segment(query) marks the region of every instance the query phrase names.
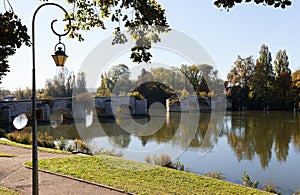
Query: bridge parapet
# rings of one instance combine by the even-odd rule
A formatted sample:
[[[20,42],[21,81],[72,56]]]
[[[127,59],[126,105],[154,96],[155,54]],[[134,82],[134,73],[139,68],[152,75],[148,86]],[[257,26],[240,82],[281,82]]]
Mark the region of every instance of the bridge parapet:
[[[110,117],[115,115],[118,107],[125,108],[130,111],[128,114],[147,115],[147,100],[138,100],[134,97],[126,96],[121,97],[95,97],[93,101],[94,105],[93,106],[96,110],[98,118],[102,116]],[[37,114],[38,120],[46,121],[50,121],[50,117],[52,113],[57,112],[62,112],[65,118],[73,119],[73,109],[74,99],[70,98],[56,98],[52,100],[37,100]],[[0,101],[0,123],[4,124],[13,122],[14,118],[21,114],[26,114],[29,119],[31,119],[32,105],[32,100],[22,100],[20,101]],[[81,111],[84,117],[85,108],[84,106],[79,106],[80,113]],[[128,112],[124,112],[125,114]]]

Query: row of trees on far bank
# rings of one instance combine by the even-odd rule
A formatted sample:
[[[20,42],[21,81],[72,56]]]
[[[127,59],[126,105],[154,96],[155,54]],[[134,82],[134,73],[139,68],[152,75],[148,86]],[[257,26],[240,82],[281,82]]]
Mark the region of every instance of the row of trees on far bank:
[[[187,66],[189,65],[183,65],[179,68],[174,67],[166,68],[161,67],[157,68],[151,68],[150,70],[142,69],[140,74],[135,77],[135,79],[131,79],[131,72],[127,65],[119,64],[111,68],[101,76],[101,82],[99,87],[95,96],[121,96],[132,95],[147,99],[151,102],[160,102],[165,103],[166,98],[174,96],[181,98],[184,98],[190,95],[194,95],[209,96],[215,94],[222,94],[224,91],[223,81],[218,78],[218,73],[213,66],[206,64]],[[86,76],[83,72],[79,73],[75,76],[74,72],[69,72],[66,68],[62,68],[56,74],[53,79],[47,79],[44,88],[38,89],[37,98],[48,98],[69,97],[82,93],[87,92],[86,85]],[[31,89],[27,88],[25,89],[19,89],[12,93],[19,99],[31,99]],[[6,93],[1,95],[5,96],[11,93],[9,90],[1,90]]]
[[[42,99],[52,98],[67,97],[72,97],[73,94],[78,94],[82,93],[87,92],[86,85],[86,77],[85,73],[81,72],[77,73],[77,75],[74,74],[74,72],[69,72],[67,68],[61,68],[54,77],[53,79],[47,79],[45,85],[45,87],[37,90],[37,98]],[[24,89],[20,88],[12,92],[8,90],[3,90],[5,89],[0,90],[0,99],[8,95],[13,95],[15,96],[17,100],[27,99],[31,99],[32,94],[32,90],[28,87]]]
[[[209,96],[215,94],[222,94],[224,90],[223,81],[218,78],[218,73],[213,66],[206,64],[187,66],[189,65],[183,65],[179,68],[174,67],[166,68],[162,67],[156,68],[151,68],[150,70],[142,69],[140,74],[135,79],[131,79],[131,73],[129,68],[125,64],[120,64],[113,67],[103,75],[101,77],[101,84],[97,91],[97,96],[108,96],[112,95],[116,96],[129,95],[134,95],[140,98],[146,98],[149,103],[156,102],[160,102],[164,104],[166,99],[171,97],[184,98],[190,95],[194,95]]]
[[[258,59],[254,62],[253,56],[250,56],[243,58],[240,55],[235,62],[233,67],[227,75],[227,81],[225,81],[225,85],[228,98],[231,102],[234,110],[252,109],[261,110],[261,109],[268,110],[292,110],[297,107],[299,102],[300,82],[300,71],[297,71],[292,74],[289,65],[288,56],[285,50],[279,50],[274,61],[272,61],[272,57],[267,45],[262,45],[260,50]]]

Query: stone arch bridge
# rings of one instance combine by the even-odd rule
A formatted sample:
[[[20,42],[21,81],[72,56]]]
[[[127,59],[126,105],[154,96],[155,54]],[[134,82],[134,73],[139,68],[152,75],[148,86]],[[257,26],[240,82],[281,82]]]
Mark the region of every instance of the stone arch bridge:
[[[147,115],[147,100],[137,100],[135,97],[124,96],[120,97],[97,97],[93,98],[91,110],[94,109],[98,117],[113,117],[117,109],[119,111],[123,114],[142,115]],[[57,112],[62,113],[64,118],[70,119],[74,119],[73,109],[77,107],[72,104],[77,103],[71,98],[56,98],[52,100],[37,100],[37,119],[40,121],[50,121],[51,114]],[[13,122],[14,118],[21,114],[26,114],[29,119],[31,119],[32,107],[32,100],[22,100],[20,101],[0,101],[0,123],[5,124]],[[83,114],[78,116],[84,117],[84,106],[79,105]]]

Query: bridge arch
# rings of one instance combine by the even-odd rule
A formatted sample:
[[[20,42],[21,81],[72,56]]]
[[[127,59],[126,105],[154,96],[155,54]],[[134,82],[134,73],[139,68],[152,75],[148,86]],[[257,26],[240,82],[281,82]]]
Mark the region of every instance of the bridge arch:
[[[95,108],[97,118],[98,117],[105,116],[106,114],[106,108],[104,107],[100,108]]]
[[[117,114],[128,115],[134,114],[134,110],[131,105],[126,104],[122,104],[118,106],[117,106],[116,110]]]
[[[60,108],[56,110],[53,110],[50,116],[50,120],[62,120],[62,122],[69,119],[73,119],[73,115],[72,114],[69,110]]]
[[[0,121],[4,123],[9,122],[10,122],[11,118],[11,108],[8,106],[2,106],[0,110]]]

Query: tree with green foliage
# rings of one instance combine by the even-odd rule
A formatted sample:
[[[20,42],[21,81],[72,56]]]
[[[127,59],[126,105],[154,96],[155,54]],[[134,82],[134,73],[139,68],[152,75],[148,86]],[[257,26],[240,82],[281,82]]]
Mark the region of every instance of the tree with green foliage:
[[[3,90],[0,86],[0,100],[4,99],[2,98],[8,95],[12,94],[10,90],[4,89]]]
[[[252,102],[252,107],[256,109],[261,109],[268,110],[272,104],[273,99],[272,97],[274,89],[274,74],[273,70],[271,53],[269,51],[268,46],[263,44],[261,47],[259,54],[260,54],[259,58],[256,61],[250,89],[251,89],[250,98]]]
[[[239,55],[237,59],[234,63],[234,66],[230,72],[227,76],[229,88],[231,86],[239,86],[243,88],[249,87],[249,85],[251,82],[251,77],[253,73],[254,69],[254,61],[253,56],[249,56],[245,58],[243,58],[240,56]]]
[[[85,93],[87,92],[86,83],[86,74],[83,72],[79,72],[78,74],[77,72],[76,81],[76,85],[74,89],[73,90],[73,94],[77,95],[78,94]],[[69,83],[68,81],[67,83]]]
[[[274,6],[275,8],[282,7],[280,8],[284,9],[292,4],[292,1],[288,0],[245,0],[246,3],[253,2],[255,2],[257,4],[261,4],[270,6]],[[222,7],[228,10],[229,9],[233,7],[237,4],[240,4],[245,2],[242,0],[217,0],[213,3],[218,7]]]
[[[249,175],[248,175],[246,171],[245,171],[242,178],[243,184],[244,185],[248,187],[257,188],[259,183],[258,181],[252,181],[252,180]]]
[[[133,62],[149,62],[152,56],[149,51],[153,43],[161,42],[159,35],[170,31],[166,18],[165,9],[155,0],[117,0],[105,1],[101,0],[97,1],[67,0],[65,1],[72,6],[72,8],[67,17],[72,20],[71,25],[67,24],[71,31],[69,35],[72,38],[77,37],[80,42],[84,40],[79,31],[88,31],[94,28],[100,28],[105,29],[105,19],[109,19],[116,24],[114,32],[115,37],[112,44],[122,44],[126,43],[128,39],[122,32],[122,30],[128,30],[137,43],[131,50],[132,52],[130,57]],[[8,57],[14,55],[17,49],[23,44],[30,46],[30,38],[27,32],[27,27],[21,23],[21,21],[13,10],[8,0],[5,0],[8,2],[10,9],[5,12],[0,14],[0,83],[2,78],[9,70]],[[258,4],[284,8],[291,5],[291,0],[246,0],[245,2],[254,2]],[[218,8],[224,8],[228,10],[237,4],[245,3],[241,0],[215,0],[214,3]],[[41,0],[40,1],[46,2],[49,0]]]
[[[171,66],[170,68],[161,67],[153,68],[150,69],[150,72],[152,76],[152,81],[163,83],[164,85],[168,85],[168,88],[172,89],[173,91],[178,93],[181,94],[181,91],[184,89],[192,93],[192,91],[194,91],[192,86],[190,85],[188,85],[187,79],[181,72],[179,68]]]
[[[277,109],[284,110],[289,109],[293,109],[294,107],[294,99],[293,95],[294,96],[291,92],[292,82],[291,71],[289,68],[289,64],[288,57],[285,50],[279,50],[277,53],[276,58],[274,62],[275,76],[275,92],[277,93],[274,93],[276,104]]]
[[[154,81],[152,80],[154,79],[152,73],[143,68],[141,71],[141,74],[140,74],[135,82],[135,86],[138,86],[146,82]]]
[[[186,77],[189,82],[193,87],[195,91],[198,95],[201,94],[205,93],[207,96],[210,91],[214,90],[214,86],[213,84],[217,82],[220,84],[218,77],[218,71],[214,70],[213,66],[205,64],[200,64],[202,65],[190,65],[192,66],[185,65],[181,65],[180,72]]]
[[[134,91],[139,92],[146,100],[147,98],[147,103],[148,109],[150,105],[156,102],[159,102],[163,104],[164,106],[166,103],[166,99],[170,98],[176,95],[175,93],[169,86],[165,85],[162,83],[161,82],[149,81],[150,82],[145,82],[141,84],[134,89]]]
[[[106,78],[102,75],[101,76],[101,84],[99,88],[97,90],[96,96],[99,97],[111,96],[112,95],[110,90],[109,89],[106,84],[106,80],[105,82]]]
[[[107,19],[116,24],[114,32],[115,37],[112,44],[122,44],[126,43],[128,39],[122,32],[124,30],[128,30],[137,43],[132,49],[131,58],[133,62],[148,62],[152,56],[149,51],[152,43],[156,43],[160,41],[159,34],[168,32],[170,30],[166,19],[165,10],[154,0],[130,0],[96,1],[67,0],[65,1],[73,7],[66,18],[72,21],[71,25],[67,24],[67,26],[70,30],[69,36],[72,38],[78,38],[79,42],[84,40],[80,32],[81,31],[88,31],[94,28],[99,28],[106,29],[104,20]],[[30,38],[27,32],[27,27],[23,25],[17,15],[14,11],[8,0],[3,1],[9,4],[9,10],[0,14],[0,83],[2,78],[9,70],[8,57],[14,55],[17,49],[23,44],[30,46]],[[48,0],[40,0],[44,2]]]
[[[276,58],[274,62],[275,68],[275,78],[277,90],[278,89],[282,91],[282,95],[286,95],[291,85],[291,71],[289,68],[289,64],[288,57],[285,50],[279,50],[276,56]],[[278,94],[278,91],[277,92]]]
[[[72,97],[72,93],[75,86],[75,76],[73,72],[69,72],[67,68],[61,68],[54,77],[53,79],[47,79],[46,81],[45,88],[43,93],[44,97],[51,97],[55,98],[60,97]]]
[[[111,92],[112,92],[114,88],[118,81],[123,80],[124,80],[130,77],[130,72],[129,68],[125,65],[124,64],[120,64],[115,66],[114,66],[105,74],[107,86]]]
[[[188,84],[187,80],[183,74],[181,72],[179,68],[172,66],[169,68],[161,67],[151,68],[148,72],[146,69],[142,69],[141,74],[140,74],[135,82],[135,86],[137,87],[142,84],[144,83],[153,81],[164,84],[164,85],[169,86],[165,89],[171,89],[175,92],[181,94],[181,91],[184,89],[188,91],[188,93],[194,91],[192,86]]]
[[[76,77],[73,72],[71,72],[66,68],[61,68],[54,77],[53,79],[47,79],[46,82],[45,87],[38,95],[39,98],[44,98],[51,97],[55,98],[60,97],[70,97],[78,95],[82,93],[86,93],[87,92],[86,85],[86,78],[85,73],[81,72],[78,73]]]
[[[292,92],[294,95],[294,100],[295,108],[299,110],[300,106],[300,70],[296,70],[296,71],[292,73]]]
[[[27,87],[24,89],[22,89],[20,88],[13,92],[13,93],[16,97],[17,101],[18,100],[30,99],[32,95],[32,90]]]
[[[296,71],[292,73],[292,82],[295,87],[300,88],[300,70],[296,70]]]
[[[11,9],[3,13],[0,13],[0,84],[3,77],[4,76],[9,72],[10,72],[10,65],[8,59],[9,57],[14,55],[15,54],[17,49],[21,47],[24,43],[26,46],[30,46],[30,38],[27,33],[27,27],[22,24],[21,21],[12,9],[12,7],[9,8]]]
[[[159,68],[151,68],[151,72],[153,76],[154,81],[162,83],[166,85],[174,90],[175,90],[173,85],[172,87],[173,75],[173,71],[171,69],[162,67],[157,67]]]
[[[292,75],[289,66],[288,57],[285,50],[279,50],[272,66],[272,58],[267,45],[262,45],[259,53],[260,53],[255,65],[251,56],[244,59],[239,56],[235,63],[235,65],[227,76],[228,80],[224,83],[226,88],[228,100],[232,102],[232,110],[239,110],[246,105],[249,109],[280,110],[291,110],[298,107],[300,99],[299,78],[297,72]],[[274,70],[272,69],[274,64]]]
[[[122,64],[118,64],[120,65],[113,66],[110,70],[106,72],[103,79],[104,79],[105,85],[113,95],[126,95],[132,91],[133,85],[132,81],[129,79],[131,73],[129,69],[126,65]]]
[[[215,68],[214,67],[210,65],[206,64],[202,64],[199,68],[203,75],[203,77],[200,83],[201,89],[206,89],[206,91],[204,90],[206,93],[212,92],[214,94],[223,94],[224,90],[224,84],[223,80],[219,78],[218,71],[213,69]],[[206,86],[208,87],[205,87]]]
[[[128,96],[134,89],[132,79],[131,81],[128,77],[126,78],[125,78],[121,80],[119,80],[113,89],[113,93],[114,95],[123,96]]]
[[[252,76],[254,69],[254,63],[253,56],[249,56],[245,58],[238,56],[237,60],[234,62],[234,66],[230,71],[227,76],[226,89],[229,99],[232,103],[233,109],[236,110],[240,110],[244,108],[249,106],[248,103],[248,96],[250,92],[250,85]]]
[[[159,34],[168,32],[170,30],[166,18],[165,11],[159,3],[155,0],[117,0],[105,1],[101,0],[97,1],[67,0],[65,1],[74,7],[73,8],[68,17],[72,22],[70,26],[66,26],[71,29],[69,37],[73,38],[77,37],[80,42],[84,40],[80,32],[81,30],[88,31],[95,27],[106,29],[105,19],[109,19],[111,22],[116,24],[113,33],[115,37],[112,44],[123,44],[129,40],[121,30],[128,30],[137,43],[131,50],[132,52],[130,57],[133,62],[148,62],[152,56],[149,51],[151,48],[152,43],[160,42]],[[44,1],[48,0],[41,0]]]
[[[180,67],[181,72],[189,81],[189,82],[193,87],[195,92],[199,94],[201,92],[199,86],[200,83],[202,78],[202,74],[199,68],[199,65],[190,65],[192,66],[185,65],[181,65],[181,69]]]

